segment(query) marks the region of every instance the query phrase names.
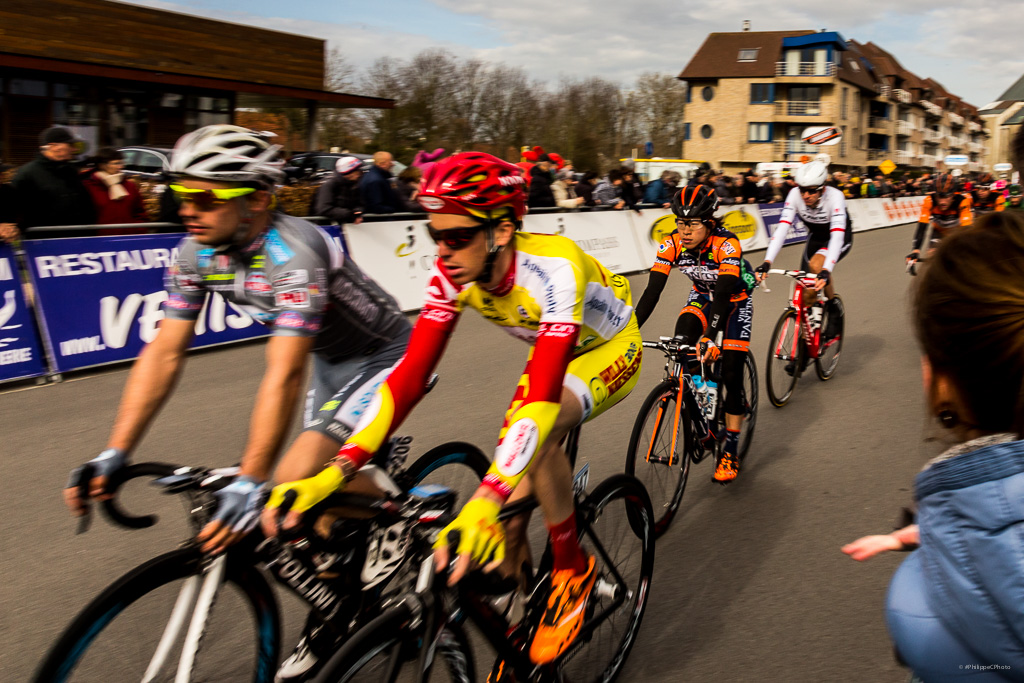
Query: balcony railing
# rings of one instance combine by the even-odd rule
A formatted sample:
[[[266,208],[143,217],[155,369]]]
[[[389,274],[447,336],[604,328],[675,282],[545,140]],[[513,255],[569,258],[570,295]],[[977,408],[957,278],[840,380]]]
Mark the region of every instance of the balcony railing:
[[[896,124],[896,130],[897,134],[903,136],[907,136],[911,135],[914,129],[913,125],[909,121],[899,120]]]
[[[968,130],[972,133],[976,133],[981,132],[982,128],[981,124],[971,120],[968,124]]]
[[[963,116],[955,113],[950,113],[948,116],[950,123],[955,126],[960,127],[964,126],[965,120]]]
[[[920,162],[922,166],[931,167],[935,167],[937,162],[937,158],[935,155],[925,154],[921,154],[920,157]]]
[[[881,149],[867,149],[867,156],[868,160],[876,160],[888,158],[892,154],[889,150]]]
[[[925,100],[920,100],[919,103],[926,111],[930,115],[938,117],[941,117],[943,111],[940,107],[929,101]]]
[[[934,143],[938,143],[942,141],[944,137],[942,133],[939,131],[928,129],[924,130],[924,137],[926,141]]]
[[[957,136],[948,136],[948,147],[951,149],[961,149],[966,146],[966,141],[964,138]]]
[[[825,106],[821,101],[777,101],[775,104],[775,115],[780,116],[820,116],[824,114]]]
[[[916,165],[918,157],[910,151],[898,150],[894,153],[893,160],[898,164],[907,164]]]
[[[786,158],[792,155],[807,155],[812,156],[827,150],[835,150],[835,147],[828,148],[824,148],[820,145],[813,145],[805,143],[799,140],[776,140],[773,146],[773,151],[776,158]]]
[[[878,95],[886,98],[890,97],[891,90],[891,86],[882,84],[877,87]]]
[[[897,88],[892,91],[892,99],[894,99],[901,103],[908,104],[911,102],[911,95],[907,90]]]
[[[889,130],[890,126],[890,119],[882,117],[872,116],[868,116],[868,127]]]
[[[829,62],[825,63],[815,62],[790,62],[780,61],[776,63],[776,76],[799,76],[830,77],[835,75],[836,71],[836,64]]]
[[[976,153],[980,153],[985,149],[984,145],[978,142],[969,142],[968,147],[969,151]]]

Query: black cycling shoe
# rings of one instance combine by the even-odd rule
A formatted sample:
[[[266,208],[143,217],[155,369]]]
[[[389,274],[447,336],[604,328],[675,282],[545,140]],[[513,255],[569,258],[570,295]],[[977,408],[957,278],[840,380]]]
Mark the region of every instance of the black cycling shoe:
[[[785,372],[790,376],[794,375],[796,368],[796,361],[794,360],[788,363],[784,368]],[[806,369],[809,363],[809,357],[805,354],[802,361],[800,369],[801,374]]]
[[[824,331],[824,335],[826,339],[832,339],[839,335],[841,331],[841,327],[842,315],[841,306],[836,298],[832,298],[826,303],[827,319]]]

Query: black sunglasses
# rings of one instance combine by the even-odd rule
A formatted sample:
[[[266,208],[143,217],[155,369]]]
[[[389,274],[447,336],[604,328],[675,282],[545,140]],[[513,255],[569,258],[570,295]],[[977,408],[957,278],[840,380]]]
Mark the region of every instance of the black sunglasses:
[[[464,227],[441,230],[436,230],[429,222],[426,226],[430,237],[436,244],[443,244],[454,252],[465,248],[472,242],[478,232],[488,228],[489,224],[484,224],[471,227]]]
[[[818,186],[820,187],[801,187],[799,192],[803,195],[810,194],[817,194],[821,192],[824,187]]]

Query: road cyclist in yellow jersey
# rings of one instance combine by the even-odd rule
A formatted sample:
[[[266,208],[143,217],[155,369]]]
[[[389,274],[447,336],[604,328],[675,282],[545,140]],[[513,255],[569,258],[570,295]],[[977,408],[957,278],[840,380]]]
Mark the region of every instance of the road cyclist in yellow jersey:
[[[285,496],[295,496],[282,526],[296,525],[302,513],[342,487],[399,426],[422,395],[426,380],[440,359],[462,309],[469,307],[531,346],[526,367],[505,417],[493,463],[480,487],[438,539],[435,558],[439,567],[448,566],[450,538],[458,537],[452,583],[457,583],[473,565],[513,577],[529,558],[524,519],[509,519],[506,529],[498,517],[503,503],[534,495],[539,502],[550,537],[553,565],[546,610],[530,645],[530,657],[537,665],[553,661],[571,645],[586,615],[586,606],[596,578],[595,558],[584,555],[577,538],[571,468],[559,443],[569,431],[619,402],[636,385],[643,349],[627,279],[612,273],[565,237],[519,232],[525,210],[524,180],[518,167],[487,154],[465,151],[437,163],[424,178],[417,201],[431,215],[427,228],[438,247],[438,257],[406,355],[383,384],[351,437],[320,475],[275,487],[262,517],[265,533],[275,534]]]

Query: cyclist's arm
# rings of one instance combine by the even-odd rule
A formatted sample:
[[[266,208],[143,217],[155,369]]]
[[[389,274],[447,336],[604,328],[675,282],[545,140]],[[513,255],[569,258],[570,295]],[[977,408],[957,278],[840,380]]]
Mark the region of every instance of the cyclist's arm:
[[[533,353],[524,372],[526,380],[519,383],[528,388],[524,400],[507,419],[507,427],[498,444],[494,460],[481,485],[489,489],[502,501],[506,500],[528,471],[536,456],[542,449],[559,413],[562,389],[567,368],[572,359],[581,326],[575,323],[547,323],[541,322]]]
[[[267,480],[300,401],[305,368],[314,342],[313,336],[275,336],[270,337],[266,349],[266,369],[256,397],[254,408],[251,414],[248,440],[241,461],[241,474],[263,481]]]
[[[635,308],[635,312],[638,320],[638,326],[642,326],[656,307],[678,253],[673,235],[669,235],[659,246],[658,253],[650,275],[648,284]]]
[[[845,242],[845,237],[847,222],[847,215],[845,199],[840,196],[836,198],[836,204],[830,212],[830,238],[827,247],[823,269],[832,272],[841,254],[842,247]]]
[[[932,218],[932,197],[929,195],[924,199],[919,220],[912,244],[912,251],[919,251]]]
[[[733,294],[738,286],[741,269],[742,253],[738,239],[730,238],[717,248],[715,256],[719,264],[719,270],[711,305],[708,311],[706,337],[717,342],[718,333],[724,331],[726,319],[726,312]]]
[[[764,260],[770,263],[774,262],[785,243],[788,232],[794,221],[796,216],[796,210],[795,203],[799,198],[799,188],[793,188],[787,198],[783,209],[767,250]]]
[[[185,355],[194,334],[194,321],[166,317],[161,322],[156,337],[142,351],[131,370],[122,396],[116,420],[107,444],[107,448],[116,448],[128,453],[134,448],[167,398],[172,392],[184,365]]]
[[[425,393],[427,380],[438,364],[458,319],[460,309],[457,299],[460,287],[450,281],[438,260],[429,281],[425,304],[412,331],[405,355],[379,389],[366,412],[359,420],[353,433],[339,451],[338,458],[349,462],[354,470],[363,466],[399,426]]]

